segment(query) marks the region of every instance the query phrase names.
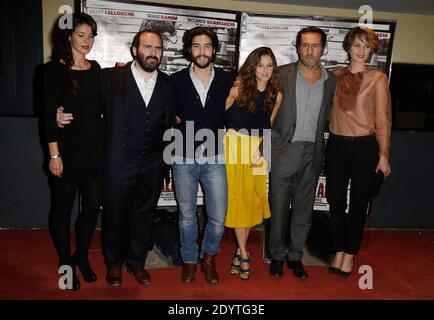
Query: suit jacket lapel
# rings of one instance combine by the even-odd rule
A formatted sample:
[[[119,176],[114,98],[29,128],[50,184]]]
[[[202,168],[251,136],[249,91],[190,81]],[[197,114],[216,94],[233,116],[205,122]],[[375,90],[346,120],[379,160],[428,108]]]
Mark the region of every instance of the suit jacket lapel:
[[[328,77],[326,81],[324,82],[323,87],[323,94],[322,103],[320,111],[320,119],[322,115],[323,118],[324,117],[327,110],[329,99],[330,93],[331,95],[330,88],[330,82],[331,76],[328,72]]]
[[[131,68],[131,62],[124,67],[125,69],[121,71],[121,75],[119,78],[119,83],[121,102],[122,102],[125,107],[128,101],[127,99],[128,97],[128,86],[131,79],[135,82],[132,75]]]
[[[296,63],[289,66],[288,75],[288,92],[284,94],[288,94],[289,99],[290,113],[287,114],[296,118],[297,114],[296,99],[296,91],[297,75],[297,71],[298,63]]]
[[[120,78],[120,95],[122,104],[124,119],[122,120],[126,121],[128,116],[128,89],[129,87],[134,88],[137,90],[139,90],[135,81],[131,70],[131,67],[132,61],[125,66],[126,70],[123,70],[122,75]]]
[[[165,124],[166,128],[168,128],[169,120],[169,109],[170,105],[168,100],[169,98],[168,94],[169,96],[168,90],[166,86],[166,81],[165,81],[163,72],[159,70],[157,70],[158,74],[157,81],[155,85],[154,92],[158,85],[159,87],[160,85],[162,92],[164,113],[165,115]]]

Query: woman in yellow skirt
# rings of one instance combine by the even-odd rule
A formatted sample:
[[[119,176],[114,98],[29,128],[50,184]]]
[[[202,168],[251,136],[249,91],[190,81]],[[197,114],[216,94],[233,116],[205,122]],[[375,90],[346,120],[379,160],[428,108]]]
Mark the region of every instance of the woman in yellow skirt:
[[[263,219],[271,217],[266,191],[267,163],[260,151],[265,130],[270,130],[281,104],[282,94],[279,90],[280,83],[277,71],[276,58],[269,47],[260,47],[251,52],[243,65],[226,101],[226,126],[228,130],[225,139],[226,164],[228,183],[228,206],[225,223],[226,227],[234,228],[238,245],[232,261],[230,274],[238,275],[243,281],[250,278],[250,255],[247,249],[247,244],[250,228],[263,222]]]

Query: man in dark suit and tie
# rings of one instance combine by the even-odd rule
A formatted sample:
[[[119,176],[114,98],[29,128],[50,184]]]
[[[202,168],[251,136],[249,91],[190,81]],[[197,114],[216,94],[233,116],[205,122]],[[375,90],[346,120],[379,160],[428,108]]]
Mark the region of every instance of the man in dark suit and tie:
[[[165,130],[172,126],[172,96],[168,76],[158,69],[163,55],[163,42],[160,34],[151,30],[142,30],[134,38],[131,49],[134,60],[123,67],[103,70],[102,78],[105,100],[104,198],[103,231],[103,253],[108,270],[106,278],[107,283],[112,286],[120,285],[122,280],[121,271],[124,265],[140,284],[148,284],[151,280],[150,275],[144,268],[148,251],[151,247],[151,231],[153,214],[157,205],[161,189],[163,173],[163,151],[164,147],[163,136]]]
[[[283,265],[286,260],[296,277],[307,278],[308,275],[302,264],[303,249],[310,229],[317,180],[322,167],[324,151],[324,133],[336,84],[336,77],[321,65],[320,60],[326,45],[326,34],[321,29],[314,27],[306,27],[298,32],[296,46],[300,61],[278,67],[281,80],[281,88],[284,97],[272,131],[272,163],[270,184],[271,188],[271,218],[269,246],[272,259],[270,267],[270,274],[278,277],[283,275]],[[292,216],[289,224],[289,210],[292,197]]]

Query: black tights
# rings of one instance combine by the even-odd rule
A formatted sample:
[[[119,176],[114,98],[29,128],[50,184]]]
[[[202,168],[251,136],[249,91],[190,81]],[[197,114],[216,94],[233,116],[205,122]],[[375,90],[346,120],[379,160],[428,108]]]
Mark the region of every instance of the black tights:
[[[76,261],[82,264],[88,264],[88,253],[91,240],[96,226],[101,203],[101,184],[98,182],[91,182],[80,185],[66,185],[60,178],[55,178],[54,210],[52,220],[53,239],[59,256],[59,265],[75,265],[71,253],[70,239],[71,219],[71,213],[77,190],[79,191],[82,197],[82,207],[76,221],[75,228],[76,241],[75,252]]]

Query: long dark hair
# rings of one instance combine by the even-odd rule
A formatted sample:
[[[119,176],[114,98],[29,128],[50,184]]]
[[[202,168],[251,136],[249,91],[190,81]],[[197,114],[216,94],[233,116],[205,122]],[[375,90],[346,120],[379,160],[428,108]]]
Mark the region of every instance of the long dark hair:
[[[77,85],[70,72],[72,67],[74,63],[70,39],[74,30],[80,25],[85,24],[91,27],[92,32],[93,36],[97,36],[97,25],[94,19],[89,15],[85,13],[72,13],[72,28],[60,28],[61,23],[60,21],[63,17],[62,15],[57,19],[54,25],[51,37],[52,45],[53,45],[51,59],[54,61],[62,61],[68,69],[68,84],[71,88],[75,94],[76,93]]]
[[[241,106],[246,107],[249,112],[254,112],[256,103],[257,91],[256,68],[261,60],[262,56],[270,56],[273,62],[273,70],[272,75],[266,86],[265,110],[269,112],[273,110],[276,101],[280,86],[280,80],[277,69],[277,63],[273,51],[268,47],[259,47],[252,51],[249,55],[240,69],[237,79],[234,85],[239,87],[238,92],[237,103]]]

